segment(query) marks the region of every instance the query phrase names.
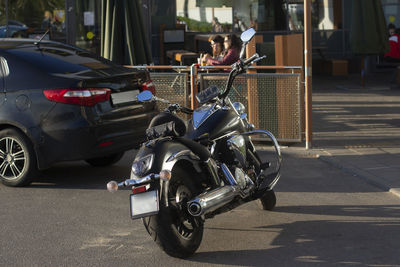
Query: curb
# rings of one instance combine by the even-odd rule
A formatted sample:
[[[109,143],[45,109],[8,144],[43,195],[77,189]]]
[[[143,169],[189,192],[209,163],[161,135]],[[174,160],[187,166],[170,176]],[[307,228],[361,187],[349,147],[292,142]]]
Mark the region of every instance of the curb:
[[[320,155],[316,157],[322,161],[351,175],[355,177],[358,177],[363,180],[369,184],[378,188],[384,191],[389,192],[397,196],[398,197],[400,197],[400,188],[393,188],[389,185],[387,183],[383,182],[381,178],[364,171],[352,166],[346,166],[343,164],[333,156],[324,156]]]

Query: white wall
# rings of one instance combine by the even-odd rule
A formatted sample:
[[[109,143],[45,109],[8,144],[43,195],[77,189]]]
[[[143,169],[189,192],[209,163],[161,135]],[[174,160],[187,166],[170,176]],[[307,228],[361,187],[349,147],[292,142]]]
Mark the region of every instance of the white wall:
[[[220,23],[232,23],[233,18],[232,17],[232,8],[214,8],[214,16],[217,17]],[[200,12],[200,8],[196,6],[196,0],[189,0],[188,3],[188,8],[189,18],[192,19],[200,21],[201,19]],[[176,0],[176,4],[177,16],[184,16],[184,4],[185,0]],[[205,8],[205,18],[207,22],[211,23],[212,19],[212,8]]]

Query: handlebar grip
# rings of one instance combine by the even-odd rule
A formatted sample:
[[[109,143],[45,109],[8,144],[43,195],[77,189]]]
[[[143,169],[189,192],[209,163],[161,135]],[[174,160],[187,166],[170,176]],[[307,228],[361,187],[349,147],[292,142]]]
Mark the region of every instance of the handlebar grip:
[[[193,112],[193,110],[189,108],[183,107],[181,107],[181,111],[184,113],[188,114],[192,114]]]
[[[257,58],[259,57],[258,53],[255,53],[254,55],[244,61],[244,64],[247,65]]]

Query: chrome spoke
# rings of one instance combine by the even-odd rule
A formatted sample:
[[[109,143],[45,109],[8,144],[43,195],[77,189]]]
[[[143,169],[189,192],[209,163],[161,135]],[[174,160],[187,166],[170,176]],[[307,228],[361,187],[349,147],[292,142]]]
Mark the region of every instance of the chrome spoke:
[[[19,175],[20,175],[21,172],[15,164],[16,163],[12,163],[10,166],[10,168],[15,178],[16,177]]]
[[[14,157],[14,161],[24,160],[26,159],[25,156],[24,150],[20,150],[22,151],[19,151],[16,153],[12,155]]]
[[[3,159],[6,157],[6,153],[0,149],[0,158]]]
[[[0,171],[2,176],[4,176],[5,173],[7,168],[8,164],[6,161],[2,161],[4,162],[0,165]]]
[[[6,138],[6,152],[8,153],[12,153],[12,151],[14,140],[10,138]]]

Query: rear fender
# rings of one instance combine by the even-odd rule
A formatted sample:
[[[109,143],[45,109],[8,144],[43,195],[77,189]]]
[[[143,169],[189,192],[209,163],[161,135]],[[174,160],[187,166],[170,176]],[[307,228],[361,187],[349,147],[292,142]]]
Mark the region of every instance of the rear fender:
[[[178,142],[171,140],[166,141],[159,141],[153,144],[149,145],[143,144],[139,150],[135,158],[135,161],[149,154],[153,154],[153,161],[152,166],[143,176],[151,173],[156,174],[160,173],[161,170],[166,170],[171,171],[174,167],[179,161],[184,160],[188,162],[199,172],[201,171],[200,165],[200,161],[199,157],[192,152],[189,148],[182,144]],[[131,179],[133,179],[135,175],[131,172]]]
[[[135,158],[135,161],[149,154],[154,154],[152,166],[143,176],[150,174],[159,174],[161,170],[168,170],[173,174],[172,170],[173,170],[175,166],[183,167],[187,170],[195,171],[198,173],[202,172],[199,157],[194,154],[188,147],[178,142],[171,140],[166,141],[159,141],[150,146],[145,144],[142,145]],[[168,194],[168,189],[169,181],[164,181],[160,179],[159,181],[155,180],[153,183],[152,181],[150,190],[157,190],[159,193],[159,197],[160,201],[166,200],[165,195]],[[194,175],[196,174],[190,176],[194,179],[199,179],[200,175]],[[131,171],[131,180],[135,176]],[[168,206],[168,203],[163,203],[164,207]]]

